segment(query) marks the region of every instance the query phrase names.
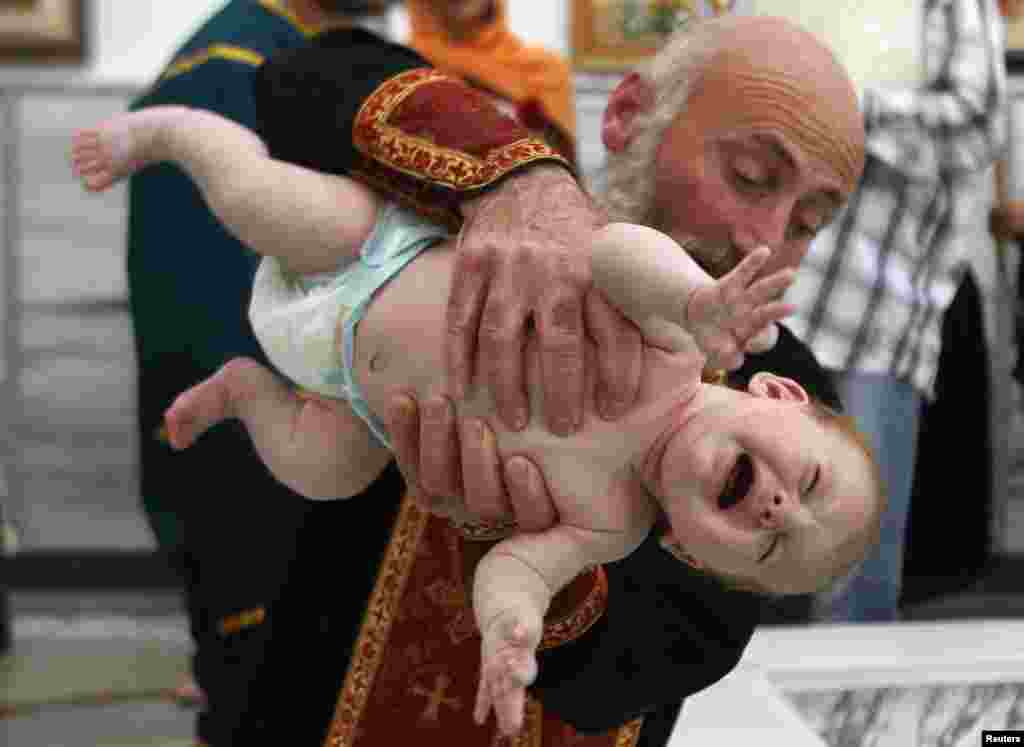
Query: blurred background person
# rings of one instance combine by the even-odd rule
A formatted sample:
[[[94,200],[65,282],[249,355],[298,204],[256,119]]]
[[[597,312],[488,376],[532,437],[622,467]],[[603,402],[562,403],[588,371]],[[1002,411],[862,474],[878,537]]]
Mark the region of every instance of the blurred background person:
[[[991,212],[990,226],[993,236],[999,241],[1015,244],[1016,271],[1012,317],[1016,350],[1013,377],[1016,383],[1015,402],[1020,409],[1023,401],[1020,393],[1024,387],[1024,311],[1024,264],[1021,260],[1021,242],[1024,238],[1024,200],[1013,197],[1011,186],[1012,169],[1009,156],[998,162],[996,170],[996,204]],[[1010,25],[1024,18],[1024,0],[999,0],[1000,8]],[[1011,256],[1005,255],[1001,258],[1006,261],[1005,269],[1010,269]]]
[[[1012,301],[1009,256],[1001,253],[1008,248],[998,236],[1000,217],[1013,214],[1007,181],[1012,148],[1008,138],[1007,146],[993,166],[971,176],[971,186],[962,193],[970,202],[963,212],[966,218],[957,235],[970,262],[942,319],[941,347],[932,400],[923,403],[904,557],[902,607],[920,605],[940,595],[958,593],[980,579],[989,570],[996,551],[995,517],[1008,498],[1010,443],[997,435],[1011,433],[1012,417],[1006,407],[1013,399],[1011,369],[1013,351],[1003,347],[1012,345],[1012,311],[1002,307]],[[955,479],[970,486],[963,509],[952,514],[939,505],[934,496],[941,495]],[[1024,9],[1021,0],[1001,0],[998,5],[1005,21],[1012,23]],[[1006,23],[996,55],[1005,65]],[[948,552],[948,537],[956,536],[957,553]],[[1008,134],[1012,108],[1007,101],[1005,113]]]
[[[247,321],[248,296],[259,257],[227,233],[205,206],[199,193],[181,171],[163,165],[143,170],[129,181],[127,272],[138,372],[138,427],[143,508],[159,547],[181,577],[194,647],[193,672],[199,688],[186,682],[180,690],[182,698],[200,701],[197,735],[204,742],[220,744],[227,724],[234,723],[247,682],[262,660],[266,606],[284,582],[298,530],[316,506],[277,482],[263,466],[244,430],[231,424],[216,428],[185,454],[174,453],[158,435],[164,411],[179,393],[207,377],[232,358],[243,354],[265,360]],[[182,44],[157,80],[131,105],[134,109],[161,104],[179,104],[208,109],[252,128],[258,124],[253,92],[255,73],[263,60],[282,50],[301,47],[329,21],[348,22],[340,13],[353,4],[365,10],[384,10],[385,2],[346,3],[335,0],[231,0],[208,19]],[[397,470],[391,468],[373,488],[397,503],[403,486]]]
[[[862,83],[861,102],[865,121],[867,162],[860,186],[838,219],[815,241],[787,298],[800,308],[792,320],[793,330],[834,373],[843,403],[870,436],[891,496],[879,548],[842,594],[818,600],[816,617],[834,621],[890,621],[898,619],[906,533],[922,402],[933,398],[941,341],[941,322],[964,273],[971,246],[966,227],[975,208],[976,179],[1001,155],[1006,139],[1003,23],[995,0],[924,0],[912,9],[923,22],[920,81],[873,86],[870,68],[853,73]],[[858,4],[861,14],[872,14],[872,3]],[[890,17],[893,11],[877,7],[878,19]],[[867,48],[871,46],[858,39],[841,43]]]

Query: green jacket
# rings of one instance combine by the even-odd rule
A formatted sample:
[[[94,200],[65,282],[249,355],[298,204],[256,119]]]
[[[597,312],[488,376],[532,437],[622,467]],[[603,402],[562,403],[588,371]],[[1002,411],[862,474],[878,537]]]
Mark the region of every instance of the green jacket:
[[[237,447],[227,452],[204,439],[186,453],[176,454],[153,437],[174,397],[209,375],[232,357],[243,355],[264,359],[247,321],[249,292],[258,257],[227,233],[209,211],[191,182],[176,166],[158,165],[144,169],[130,180],[127,246],[127,274],[139,369],[138,394],[143,502],[161,547],[174,547],[180,540],[179,516],[182,490],[195,490],[195,485],[182,484],[192,469],[217,468],[242,471],[255,455],[240,453]],[[265,58],[279,51],[305,45],[314,30],[301,27],[297,20],[270,0],[232,0],[186,40],[154,85],[131,105],[133,109],[155,105],[178,104],[211,110],[249,127],[257,127],[253,88],[256,71]],[[266,488],[281,490],[268,478]]]

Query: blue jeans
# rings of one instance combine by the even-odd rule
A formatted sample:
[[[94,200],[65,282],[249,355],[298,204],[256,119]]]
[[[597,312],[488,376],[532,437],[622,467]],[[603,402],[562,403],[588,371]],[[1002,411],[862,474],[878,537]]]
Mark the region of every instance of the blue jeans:
[[[885,374],[850,372],[834,372],[837,389],[846,411],[853,416],[872,444],[888,494],[888,509],[883,517],[879,546],[866,560],[847,588],[828,603],[818,602],[816,613],[817,619],[835,622],[889,622],[899,619],[898,605],[901,588],[905,541],[913,481],[922,397],[909,382]]]

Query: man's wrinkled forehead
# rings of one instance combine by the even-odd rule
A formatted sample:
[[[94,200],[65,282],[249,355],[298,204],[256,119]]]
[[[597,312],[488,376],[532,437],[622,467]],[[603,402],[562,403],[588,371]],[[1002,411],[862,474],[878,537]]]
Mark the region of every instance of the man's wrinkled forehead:
[[[748,19],[723,32],[721,45],[709,62],[695,88],[693,96],[705,96],[710,105],[717,109],[716,128],[721,131],[767,131],[777,133],[810,159],[823,163],[838,176],[848,192],[854,189],[862,171],[864,140],[863,123],[853,87],[845,73],[828,51],[810,34],[789,24],[762,18],[760,24]]]

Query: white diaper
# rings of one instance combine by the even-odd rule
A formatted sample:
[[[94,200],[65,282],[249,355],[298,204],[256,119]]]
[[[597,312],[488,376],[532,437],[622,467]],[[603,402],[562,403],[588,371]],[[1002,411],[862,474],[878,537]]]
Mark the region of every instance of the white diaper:
[[[316,275],[299,275],[285,271],[276,257],[265,257],[257,269],[249,312],[249,317],[256,337],[274,366],[298,385],[328,397],[346,399],[384,445],[390,446],[383,425],[372,413],[355,380],[352,364],[356,328],[377,291],[420,253],[448,235],[446,230],[393,203],[385,203],[378,212],[377,223],[356,258],[352,258],[333,272]]]

